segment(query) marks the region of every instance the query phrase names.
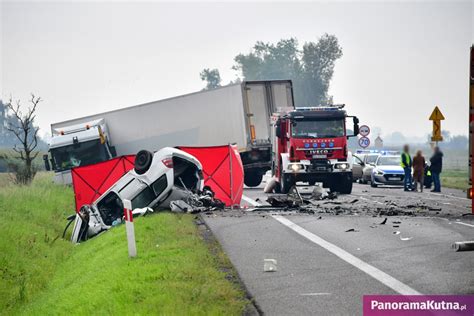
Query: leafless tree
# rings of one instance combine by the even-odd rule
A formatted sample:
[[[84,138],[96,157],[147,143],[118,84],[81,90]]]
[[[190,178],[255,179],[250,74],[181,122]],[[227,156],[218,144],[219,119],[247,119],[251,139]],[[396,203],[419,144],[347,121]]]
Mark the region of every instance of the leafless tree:
[[[15,175],[15,182],[18,184],[30,184],[36,173],[36,169],[33,164],[33,160],[38,156],[39,151],[34,152],[38,144],[38,135],[39,128],[34,126],[36,115],[37,106],[43,100],[31,93],[30,105],[24,114],[21,108],[20,100],[17,100],[14,105],[11,97],[6,106],[13,115],[13,119],[8,122],[7,130],[14,134],[21,145],[15,145],[13,149],[19,156],[15,157],[21,160],[22,164],[10,164],[11,169],[12,168]]]

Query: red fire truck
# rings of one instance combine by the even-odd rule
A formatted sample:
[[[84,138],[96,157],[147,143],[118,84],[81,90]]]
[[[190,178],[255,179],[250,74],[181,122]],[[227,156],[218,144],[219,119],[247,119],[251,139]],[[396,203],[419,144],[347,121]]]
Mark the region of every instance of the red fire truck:
[[[273,118],[274,135],[273,150],[273,174],[279,182],[279,192],[287,193],[291,187],[300,181],[313,185],[317,182],[322,182],[324,187],[328,188],[332,191],[348,194],[352,192],[352,157],[347,148],[347,137],[357,136],[359,132],[359,121],[357,117],[347,115],[343,105],[322,107],[300,108],[286,112],[275,114]],[[349,117],[353,119],[353,135],[347,135],[346,128],[346,119]]]

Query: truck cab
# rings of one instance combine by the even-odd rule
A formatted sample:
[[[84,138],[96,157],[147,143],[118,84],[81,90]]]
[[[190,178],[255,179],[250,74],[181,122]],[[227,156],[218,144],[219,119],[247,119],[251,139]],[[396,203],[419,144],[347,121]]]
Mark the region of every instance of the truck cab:
[[[55,171],[55,183],[68,184],[72,183],[71,174],[71,169],[75,167],[93,164],[108,160],[113,157],[113,148],[110,148],[108,143],[107,130],[104,120],[96,120],[82,124],[73,125],[63,128],[53,130],[53,136],[51,139],[49,150],[50,156],[46,155],[43,157],[46,169]]]
[[[306,182],[313,186],[316,182],[322,182],[323,186],[342,193],[350,193],[352,189],[352,158],[347,146],[347,138],[358,134],[358,119],[353,116],[354,128],[354,135],[347,135],[346,122],[347,115],[342,106],[330,106],[326,107],[298,108],[296,110],[285,113],[279,114],[275,122],[274,170],[274,174],[279,181],[281,191],[285,193],[298,181]]]

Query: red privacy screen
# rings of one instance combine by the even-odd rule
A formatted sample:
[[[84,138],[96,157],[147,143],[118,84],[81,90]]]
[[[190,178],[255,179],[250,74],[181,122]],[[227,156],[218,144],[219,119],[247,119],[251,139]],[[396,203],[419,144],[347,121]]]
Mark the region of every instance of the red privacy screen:
[[[232,145],[224,145],[226,146],[202,147],[180,147],[178,148],[196,157],[202,163],[205,184],[211,187],[214,192],[216,197],[224,202],[227,206],[240,205],[243,189],[243,166],[236,146]],[[134,167],[135,155],[128,155],[115,158],[111,160],[91,165],[74,168],[72,170],[72,179],[75,196],[76,212],[80,210],[81,206],[85,204],[91,204],[107,190],[126,173]]]
[[[71,169],[72,179],[75,196],[76,212],[80,210],[81,206],[85,204],[91,204],[106,191],[128,171],[134,167],[135,156],[133,155],[119,157],[103,162],[91,165],[83,166]]]
[[[177,147],[180,149],[196,157],[201,163],[203,167],[204,181],[205,185],[209,186],[215,193],[216,198],[222,200],[227,206],[240,205],[243,190],[244,174],[242,162],[236,145],[226,145],[224,146],[202,147]]]

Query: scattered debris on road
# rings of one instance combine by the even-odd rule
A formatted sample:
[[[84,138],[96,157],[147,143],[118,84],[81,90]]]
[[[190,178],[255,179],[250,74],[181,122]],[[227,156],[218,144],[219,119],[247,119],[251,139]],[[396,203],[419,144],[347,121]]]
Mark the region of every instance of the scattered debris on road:
[[[474,241],[464,241],[460,242],[455,242],[452,246],[452,247],[456,252],[465,251],[474,251]]]
[[[404,241],[408,241],[412,239],[414,237],[401,237],[400,235],[400,240]]]
[[[346,232],[358,232],[360,231],[353,228],[352,228],[345,231]]]
[[[264,259],[264,272],[276,272],[277,270],[277,260],[275,259]]]

